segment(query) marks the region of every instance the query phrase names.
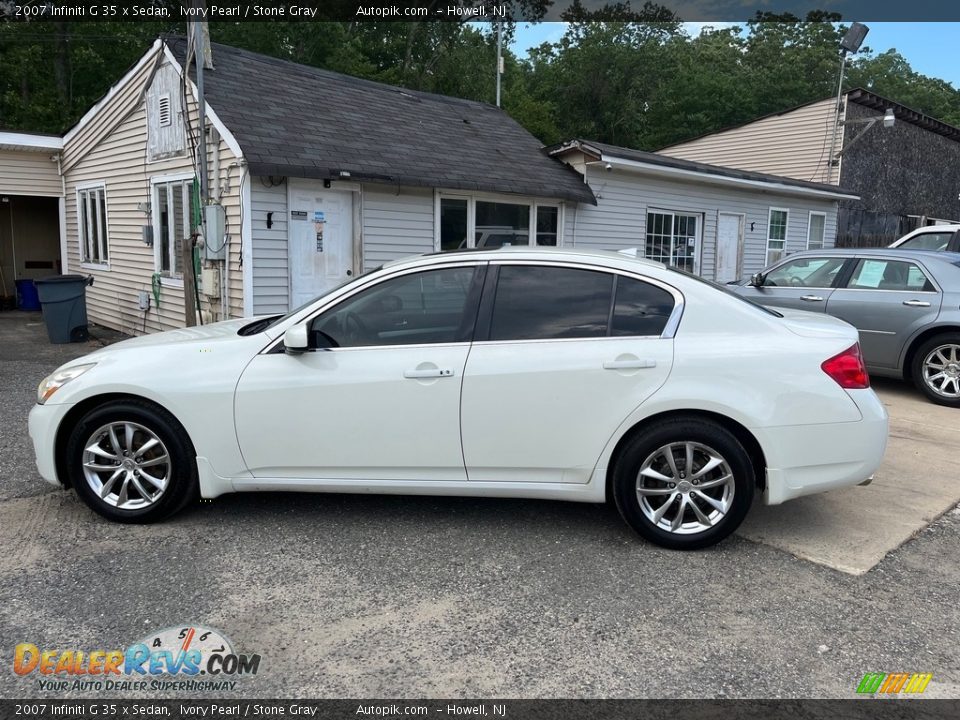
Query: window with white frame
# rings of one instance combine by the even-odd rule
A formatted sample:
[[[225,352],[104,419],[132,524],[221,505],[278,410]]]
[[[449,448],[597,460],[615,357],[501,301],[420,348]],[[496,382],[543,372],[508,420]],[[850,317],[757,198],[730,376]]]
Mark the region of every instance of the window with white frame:
[[[820,249],[824,247],[826,213],[811,211],[809,214],[807,249]]]
[[[560,204],[506,201],[469,196],[445,195],[440,197],[438,210],[439,250],[449,251],[467,248],[493,248],[518,245],[527,245],[558,246],[560,215]]]
[[[765,265],[773,264],[782,258],[785,250],[789,217],[789,210],[781,208],[770,208],[768,219],[766,259]]]
[[[152,208],[154,235],[154,248],[156,269],[163,277],[181,279],[183,272],[182,254],[184,241],[189,243],[192,231],[191,214],[193,181],[189,177],[169,180],[154,181],[153,186]]]
[[[647,213],[644,257],[694,273],[698,271],[699,246],[701,219],[700,214],[694,214],[665,211],[652,211]]]
[[[89,186],[77,189],[78,233],[82,262],[88,264],[106,265],[109,259],[108,250],[108,227],[106,209],[106,200],[105,185],[101,184],[96,186]]]

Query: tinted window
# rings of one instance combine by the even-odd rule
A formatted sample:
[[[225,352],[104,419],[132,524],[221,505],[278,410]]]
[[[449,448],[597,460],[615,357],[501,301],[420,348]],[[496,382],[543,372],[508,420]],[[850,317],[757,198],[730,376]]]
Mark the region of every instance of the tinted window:
[[[501,266],[491,321],[490,340],[577,338],[606,336],[609,316],[613,282],[613,276],[607,273],[552,267],[516,266]]]
[[[838,273],[845,261],[843,257],[817,258],[804,257],[789,261],[770,271],[764,280],[763,286],[824,288],[831,287]]]
[[[946,250],[950,239],[953,234],[952,232],[932,232],[920,234],[902,243],[898,247],[906,249],[923,250],[942,251]]]
[[[611,331],[612,336],[660,336],[674,307],[674,297],[665,290],[645,282],[621,276],[617,278],[615,307]]]
[[[314,334],[311,345],[322,347],[334,346],[345,347],[410,344],[448,343],[469,340],[473,320],[467,312],[467,299],[475,271],[471,266],[428,271],[386,280],[353,296],[327,311],[313,321],[311,329]]]
[[[847,286],[852,289],[867,289],[905,291],[933,291],[934,287],[915,263],[887,260],[860,259]]]

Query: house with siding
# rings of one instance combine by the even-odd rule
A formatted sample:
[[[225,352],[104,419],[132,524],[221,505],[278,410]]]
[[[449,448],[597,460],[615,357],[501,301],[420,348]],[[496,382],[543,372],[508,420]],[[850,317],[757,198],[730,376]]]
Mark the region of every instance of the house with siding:
[[[843,93],[839,105],[835,96],[772,114],[737,127],[730,128],[663,148],[657,153],[671,157],[840,186],[859,197],[841,200],[838,218],[838,243],[844,245],[885,245],[918,226],[960,221],[960,129],[860,87]],[[887,127],[881,120],[889,112],[894,117],[893,127]]]
[[[200,239],[198,294],[202,321],[284,312],[356,274],[407,255],[476,245],[476,237],[502,242],[556,245],[562,236],[567,205],[595,202],[591,191],[574,170],[542,153],[540,143],[498,108],[482,103],[412,91],[317,69],[213,43],[211,68],[204,71],[209,199],[221,219],[207,225],[209,237]],[[161,40],[64,136],[61,163],[64,187],[65,272],[94,275],[94,283],[86,292],[91,321],[137,334],[183,326],[185,315],[183,244],[192,242],[196,201],[194,164],[200,132],[194,69],[184,74],[187,45],[183,38]]]
[[[565,244],[601,248],[641,248],[645,256],[722,283],[749,275],[792,252],[834,246],[838,205],[857,196],[832,185],[678,159],[587,140],[576,139],[547,149],[550,155],[572,166],[592,189],[597,204],[579,204],[567,213]]]
[[[86,293],[91,321],[135,335],[232,317],[281,313],[358,274],[404,255],[509,244],[640,249],[645,255],[724,282],[751,273],[790,251],[834,244],[837,203],[856,198],[835,186],[682,160],[581,140],[546,148],[501,110],[487,104],[388,86],[213,43],[212,66],[204,69],[205,128],[200,128],[196,72],[183,37],[159,40],[61,140],[57,154],[45,156],[52,178],[38,179],[35,188],[58,192],[62,272],[94,276]],[[200,211],[196,185],[201,131],[205,139],[209,205]],[[189,287],[197,290],[199,311],[186,307]],[[189,247],[198,246],[194,284]],[[202,211],[207,237],[196,237]]]

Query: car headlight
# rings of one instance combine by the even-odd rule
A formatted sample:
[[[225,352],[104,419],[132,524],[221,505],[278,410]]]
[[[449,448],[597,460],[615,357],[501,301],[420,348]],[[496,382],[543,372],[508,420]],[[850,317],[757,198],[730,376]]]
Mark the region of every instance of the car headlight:
[[[37,394],[37,400],[38,404],[44,404],[57,390],[70,381],[81,375],[94,367],[96,363],[90,363],[59,370],[48,376],[39,384]]]

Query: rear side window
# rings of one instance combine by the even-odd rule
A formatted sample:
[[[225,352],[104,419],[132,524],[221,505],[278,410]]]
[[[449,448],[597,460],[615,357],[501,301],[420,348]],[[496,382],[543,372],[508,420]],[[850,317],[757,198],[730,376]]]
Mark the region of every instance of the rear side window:
[[[945,251],[954,232],[931,232],[929,233],[922,233],[915,236],[897,246],[897,247],[905,249],[940,251]]]
[[[674,306],[674,299],[671,293],[661,288],[645,282],[625,277],[619,276],[616,283],[616,297],[611,327],[611,336],[658,336],[662,334]]]
[[[925,291],[930,292],[936,290],[920,268],[914,263],[899,261],[876,259],[860,259],[848,284],[849,289],[885,290],[919,292]]]
[[[516,266],[505,265],[500,267],[491,321],[490,340],[521,340],[602,337],[607,335],[614,276],[609,273],[554,267]]]

